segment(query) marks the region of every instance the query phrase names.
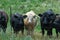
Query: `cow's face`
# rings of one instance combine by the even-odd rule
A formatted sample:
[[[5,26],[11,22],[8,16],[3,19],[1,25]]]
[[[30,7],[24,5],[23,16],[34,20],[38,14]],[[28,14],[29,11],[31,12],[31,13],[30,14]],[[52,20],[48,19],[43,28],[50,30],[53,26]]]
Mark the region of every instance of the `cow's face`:
[[[16,14],[15,13],[15,18],[16,18],[18,23],[21,24],[25,23],[24,22],[24,18],[28,17],[26,15]]]
[[[20,15],[20,17],[18,19],[20,24],[24,24],[24,19],[28,16],[26,15]]]
[[[51,11],[50,10],[42,14],[39,14],[40,18],[41,16],[41,21],[43,24],[47,24],[52,23],[52,22],[55,18],[55,14]]]
[[[28,23],[31,23],[35,20],[36,16],[34,15],[35,16],[31,15],[28,15],[27,17]]]
[[[49,20],[49,16],[46,14],[47,15],[43,15],[39,14],[41,18],[41,20],[40,21],[44,24],[48,24]]]

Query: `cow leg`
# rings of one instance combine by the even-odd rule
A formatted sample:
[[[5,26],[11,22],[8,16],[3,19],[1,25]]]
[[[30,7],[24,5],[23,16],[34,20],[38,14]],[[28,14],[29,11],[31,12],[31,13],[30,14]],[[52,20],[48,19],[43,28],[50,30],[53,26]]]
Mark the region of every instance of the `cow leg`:
[[[51,38],[52,36],[52,30],[51,28],[48,32],[49,37]]]
[[[6,28],[4,28],[3,30],[4,34],[6,32]]]
[[[44,37],[44,28],[40,28],[42,29],[42,34]]]
[[[30,35],[30,31],[29,32],[28,30],[27,35]]]
[[[31,31],[31,35],[32,37],[34,33],[34,29],[32,29]]]
[[[47,30],[47,35],[50,36],[50,30]]]
[[[23,36],[24,33],[24,29],[21,30]]]
[[[50,31],[50,36],[52,36],[52,28]]]
[[[58,29],[56,29],[56,34],[58,38]]]
[[[19,36],[17,35],[19,31],[14,31],[14,34],[17,36],[15,37]]]
[[[27,30],[27,35],[30,35],[30,30]]]
[[[13,28],[14,33],[17,37],[18,31],[15,27],[17,26],[13,27]]]
[[[48,30],[47,33],[48,36],[50,36],[50,30]]]
[[[6,31],[7,25],[5,25],[2,27],[4,34]]]

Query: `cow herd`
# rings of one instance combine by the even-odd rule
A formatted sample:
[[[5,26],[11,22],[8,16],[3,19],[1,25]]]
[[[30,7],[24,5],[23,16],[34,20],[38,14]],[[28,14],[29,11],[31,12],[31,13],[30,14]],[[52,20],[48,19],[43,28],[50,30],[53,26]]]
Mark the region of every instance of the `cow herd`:
[[[26,29],[27,33],[27,35],[33,35],[34,31],[34,29],[37,23],[38,23],[37,20],[39,17],[40,19],[40,21],[42,34],[44,37],[45,31],[46,30],[47,31],[47,35],[50,36],[52,36],[52,29],[55,28],[57,37],[58,37],[58,33],[60,32],[60,15],[59,14],[55,14],[52,9],[50,9],[45,12],[41,14],[37,14],[39,15],[35,14],[35,12],[31,10],[32,11],[30,11],[25,14],[16,13],[14,14],[11,13],[10,16],[10,22],[11,28],[13,28],[14,33],[17,34],[18,34],[20,30],[23,35],[24,33],[24,29]],[[0,11],[0,31],[2,28],[3,32],[7,32],[6,31],[8,20],[9,19],[8,16],[4,11]],[[11,9],[10,8],[10,10],[11,10]]]

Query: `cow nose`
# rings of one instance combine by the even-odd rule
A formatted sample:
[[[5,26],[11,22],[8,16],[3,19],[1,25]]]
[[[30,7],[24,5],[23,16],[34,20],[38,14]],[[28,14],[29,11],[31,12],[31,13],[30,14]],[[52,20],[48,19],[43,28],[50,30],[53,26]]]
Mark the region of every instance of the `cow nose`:
[[[29,23],[31,23],[31,20],[29,20]]]

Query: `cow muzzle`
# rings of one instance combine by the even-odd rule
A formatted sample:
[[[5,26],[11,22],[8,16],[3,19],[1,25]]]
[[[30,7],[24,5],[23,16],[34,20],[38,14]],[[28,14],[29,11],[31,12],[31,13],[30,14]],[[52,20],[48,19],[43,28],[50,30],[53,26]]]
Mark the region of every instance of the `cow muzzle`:
[[[29,23],[31,23],[31,20],[29,20]]]

